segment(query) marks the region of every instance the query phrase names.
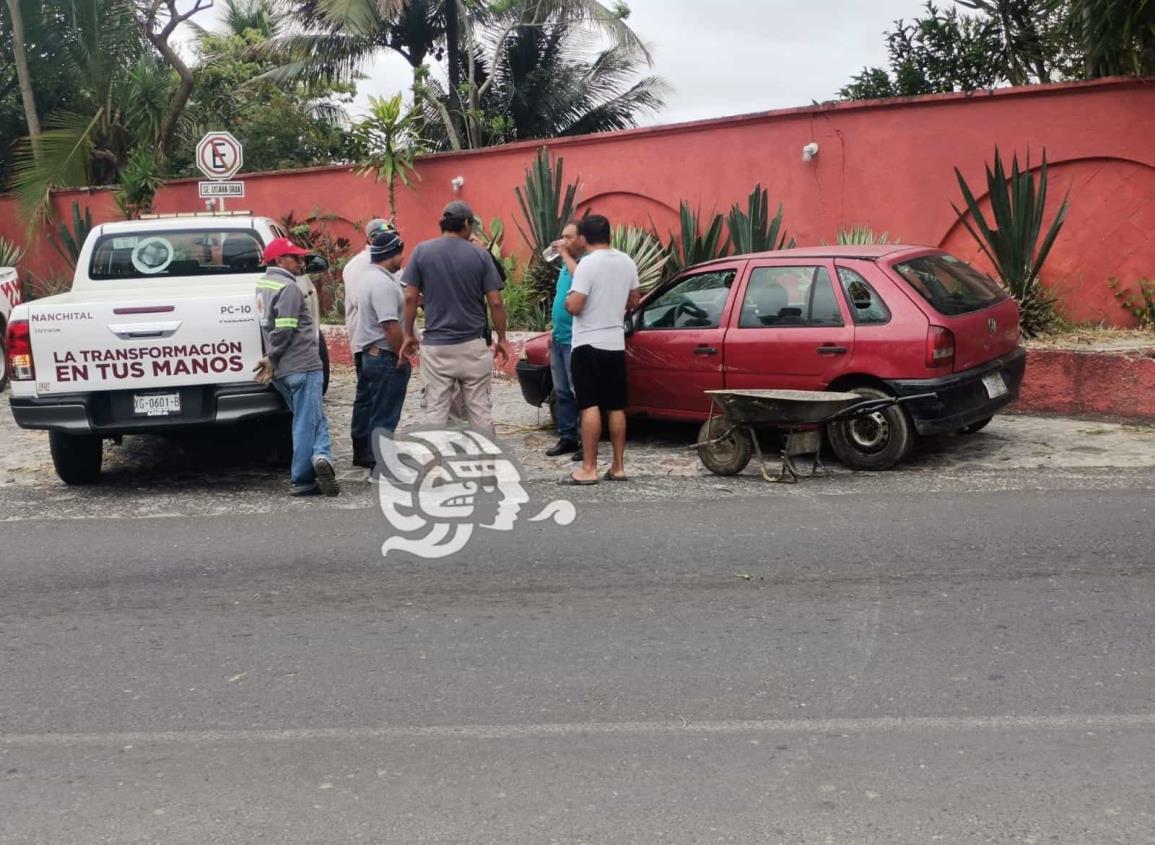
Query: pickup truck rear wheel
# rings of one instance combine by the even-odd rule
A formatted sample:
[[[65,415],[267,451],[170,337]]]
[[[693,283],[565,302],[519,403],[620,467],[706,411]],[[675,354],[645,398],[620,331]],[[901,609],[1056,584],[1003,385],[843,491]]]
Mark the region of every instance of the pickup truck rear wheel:
[[[49,431],[50,450],[55,469],[60,479],[70,485],[92,484],[99,479],[101,469],[103,445],[102,438],[90,435],[71,435],[55,431]]]

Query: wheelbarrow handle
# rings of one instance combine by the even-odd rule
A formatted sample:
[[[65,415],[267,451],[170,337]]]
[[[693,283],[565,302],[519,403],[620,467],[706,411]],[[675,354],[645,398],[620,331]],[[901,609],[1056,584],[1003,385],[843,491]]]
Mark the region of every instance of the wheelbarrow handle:
[[[844,409],[828,418],[823,423],[839,422],[877,412],[898,404],[922,399],[937,398],[937,393],[933,392],[923,393],[900,397],[869,398]]]

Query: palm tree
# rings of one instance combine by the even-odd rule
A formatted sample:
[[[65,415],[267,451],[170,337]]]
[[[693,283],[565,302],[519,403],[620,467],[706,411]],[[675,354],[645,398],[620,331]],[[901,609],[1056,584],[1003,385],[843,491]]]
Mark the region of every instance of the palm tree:
[[[14,155],[13,185],[31,221],[38,221],[47,212],[49,193],[55,187],[114,184],[137,146],[160,149],[164,122],[170,111],[175,79],[171,71],[157,60],[143,40],[128,4],[60,3],[59,8],[51,10],[60,29],[52,43],[58,50],[51,58],[74,84],[67,105],[47,113],[35,144],[25,138]]]
[[[1138,76],[1155,74],[1155,2],[1151,0],[1066,0],[1068,28],[1085,57],[1085,74],[1088,78],[1117,75],[1133,75]]]
[[[667,85],[654,75],[638,79],[638,70],[649,58],[638,45],[625,42],[591,54],[591,33],[569,19],[561,17],[539,23],[531,21],[513,28],[502,44],[491,76],[478,86],[478,102],[483,112],[504,116],[509,140],[544,138],[616,130],[636,126],[640,114],[660,110]]]
[[[366,153],[354,170],[360,175],[373,175],[377,182],[386,182],[392,223],[397,226],[396,201],[396,184],[398,180],[407,187],[412,187],[409,175],[416,175],[414,161],[416,155],[422,151],[423,145],[420,135],[420,118],[417,112],[404,106],[401,93],[386,99],[370,98],[370,114],[354,127],[354,133]]]
[[[27,54],[21,0],[7,0],[10,21],[13,57],[26,120],[30,136],[34,139],[40,135],[41,129],[32,83]]]
[[[271,76],[284,80],[312,74],[347,81],[353,79],[373,56],[386,48],[403,56],[413,69],[415,100],[423,100],[443,121],[451,148],[472,145],[465,131],[469,110],[476,110],[476,103],[463,103],[459,94],[464,88],[474,95],[477,62],[493,66],[514,33],[524,26],[541,26],[548,21],[564,20],[581,25],[610,38],[612,44],[649,58],[644,46],[626,23],[621,12],[595,0],[509,0],[496,12],[484,4],[469,3],[458,0],[294,0],[295,16],[304,31],[280,36],[273,44],[285,57],[284,65]],[[426,61],[431,55],[437,62],[445,60],[447,87],[430,80]],[[483,50],[477,33],[483,33],[491,49]],[[475,96],[485,97],[484,89]]]
[[[282,30],[281,20],[271,0],[225,0],[223,22],[227,34],[242,35],[250,29],[259,33],[266,39],[274,37]]]

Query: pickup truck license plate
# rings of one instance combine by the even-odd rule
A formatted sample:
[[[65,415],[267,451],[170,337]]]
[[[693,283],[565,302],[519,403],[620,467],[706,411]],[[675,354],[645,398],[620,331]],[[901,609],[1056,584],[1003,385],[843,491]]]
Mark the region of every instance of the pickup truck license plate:
[[[1001,373],[1002,372],[995,372],[982,377],[983,383],[989,398],[996,398],[1006,394],[1008,389]]]
[[[179,414],[181,410],[180,393],[168,393],[166,394],[133,394],[135,415],[152,416],[165,416],[173,414]]]

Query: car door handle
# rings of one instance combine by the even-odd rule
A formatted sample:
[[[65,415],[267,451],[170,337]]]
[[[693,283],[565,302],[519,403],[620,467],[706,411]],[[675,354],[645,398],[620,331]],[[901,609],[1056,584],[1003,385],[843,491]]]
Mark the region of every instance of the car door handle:
[[[839,355],[846,354],[848,350],[846,346],[838,346],[830,344],[825,344],[816,348],[819,355]]]
[[[717,350],[716,347],[700,345],[694,349],[694,355],[699,356],[709,356],[717,354]]]

